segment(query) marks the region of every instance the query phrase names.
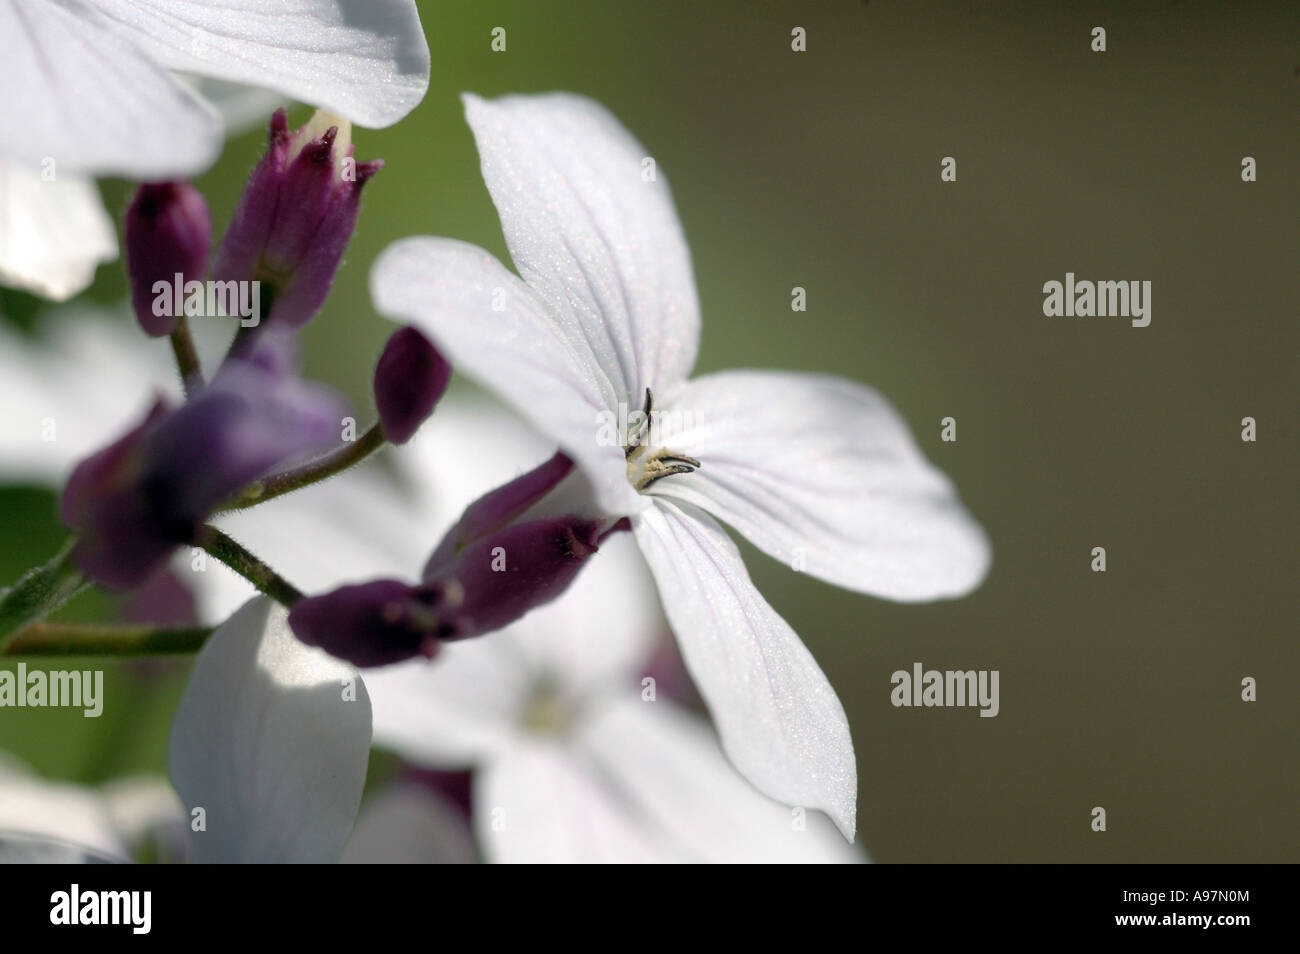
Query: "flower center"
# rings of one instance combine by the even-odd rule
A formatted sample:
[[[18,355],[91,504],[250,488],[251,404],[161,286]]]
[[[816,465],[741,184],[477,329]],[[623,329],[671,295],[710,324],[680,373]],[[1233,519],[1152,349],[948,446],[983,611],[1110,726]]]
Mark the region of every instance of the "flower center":
[[[523,709],[521,721],[523,728],[530,733],[549,736],[565,736],[569,731],[576,715],[574,703],[562,693],[556,684],[548,680],[543,680],[533,690]]]
[[[625,454],[628,481],[639,493],[643,493],[652,485],[663,478],[679,474],[691,473],[702,466],[699,460],[673,451],[666,447],[651,449],[649,443],[652,434],[653,398],[651,390],[647,387],[644,408],[636,422],[630,425],[625,444]]]

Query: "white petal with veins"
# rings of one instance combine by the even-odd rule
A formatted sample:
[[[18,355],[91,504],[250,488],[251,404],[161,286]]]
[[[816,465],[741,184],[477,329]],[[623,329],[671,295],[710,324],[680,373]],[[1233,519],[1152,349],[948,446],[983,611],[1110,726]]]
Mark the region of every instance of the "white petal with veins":
[[[663,605],[691,676],[708,705],[730,760],[760,791],[789,805],[824,810],[851,841],[856,810],[856,768],[847,720],[832,686],[798,636],[761,596],[751,582],[734,544],[709,516],[695,507],[662,499],[634,522],[635,535],[656,579]]]
[[[104,20],[117,25],[143,52],[166,67],[226,81],[268,88],[300,101],[337,113],[364,127],[379,128],[393,124],[417,106],[427,91],[430,68],[429,53],[414,0],[214,0],[95,0]]]
[[[650,155],[605,107],[588,98],[564,93],[507,97],[489,101],[467,93],[464,98],[467,119],[476,139],[486,183],[496,205],[512,259],[524,280],[540,294],[568,338],[579,340],[595,355],[614,390],[614,401],[640,408],[646,388],[668,389],[687,377],[695,361],[700,329],[699,306],[689,252],[666,180],[659,169],[649,172]]]
[[[152,179],[194,175],[212,165],[225,138],[221,117],[168,70],[274,90],[283,96],[324,108],[369,128],[388,126],[412,111],[427,91],[430,59],[414,0],[103,0],[0,0],[0,59],[22,93],[0,100],[0,155],[35,167],[53,157],[61,174],[82,173]]]
[[[0,155],[38,168],[45,158],[54,159],[58,175],[81,173],[156,178],[195,174],[210,165],[223,143],[219,117],[174,79],[167,70],[140,53],[126,30],[101,15],[96,6],[59,0],[0,0],[0,61],[20,93],[0,97]]]
[[[665,478],[654,485],[654,492],[700,506],[735,528],[757,546],[788,565],[844,587],[892,599],[910,601],[965,595],[984,579],[992,554],[982,530],[964,510],[950,481],[925,460],[897,412],[877,392],[849,380],[829,376],[769,371],[726,371],[695,379],[676,395],[667,413],[695,425],[671,436],[672,450],[698,457],[703,466],[693,474]]]
[[[430,336],[458,370],[492,388],[521,414],[578,461],[592,480],[598,501],[607,513],[621,513],[638,505],[638,498],[628,483],[622,446],[598,444],[600,415],[609,411],[612,392],[603,367],[581,337],[565,332],[538,295],[483,249],[455,240],[414,237],[394,243],[383,252],[371,272],[371,291],[377,310],[392,319],[413,322]]]

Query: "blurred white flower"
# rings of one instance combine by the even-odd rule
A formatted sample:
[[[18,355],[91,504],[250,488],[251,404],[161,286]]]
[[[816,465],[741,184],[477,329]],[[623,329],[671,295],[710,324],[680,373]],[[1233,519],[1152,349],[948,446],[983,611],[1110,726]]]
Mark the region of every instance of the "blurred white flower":
[[[990,562],[989,545],[945,478],[925,461],[900,417],[878,393],[847,379],[784,372],[731,371],[688,380],[699,342],[700,315],[688,249],[666,183],[646,150],[603,107],[581,96],[551,94],[486,100],[466,95],[466,113],[519,279],[483,250],[451,239],[413,238],[390,245],[372,271],[372,294],[381,313],[422,326],[458,368],[499,394],[578,462],[594,486],[597,508],[605,516],[627,515],[652,571],[690,673],[708,703],[731,760],[759,789],[784,802],[826,810],[850,840],[854,830],[856,771],[847,722],[835,692],[800,639],[753,587],[735,546],[713,517],[722,519],[776,559],[843,587],[903,601],[959,596],[980,583]]]
[[[363,804],[360,815],[345,847],[341,862],[351,864],[467,864],[479,861],[468,824],[459,809],[445,798],[423,785],[413,782],[398,782],[384,787]]]
[[[374,709],[376,742],[427,768],[474,769],[472,799],[474,828],[487,861],[511,863],[570,862],[784,862],[837,863],[863,860],[821,815],[788,808],[759,794],[728,763],[706,723],[669,700],[645,673],[658,636],[665,631],[647,572],[630,537],[612,537],[561,599],[540,608],[504,630],[485,637],[446,645],[433,663],[419,660],[366,672]]]
[[[326,109],[365,127],[386,127],[408,114],[427,90],[430,61],[414,0],[157,0],[0,0],[0,53],[13,91],[0,102],[0,281],[58,300],[73,296],[90,282],[97,264],[117,256],[115,233],[91,177],[110,175],[146,180],[191,176],[206,169],[218,156],[224,136],[222,118],[197,94],[194,81],[178,79],[171,71],[182,71],[206,79],[264,88]]]
[[[138,847],[153,842],[155,849],[168,843],[177,848],[182,824],[181,806],[170,786],[161,777],[137,776],[119,779],[100,786],[79,785],[43,779],[12,758],[0,752],[0,863],[34,862],[128,861]]]
[[[141,335],[128,308],[111,310],[78,302],[45,311],[31,336],[0,320],[0,390],[6,413],[0,417],[0,481],[31,482],[61,489],[76,463],[145,412],[156,394],[179,400],[182,390],[168,349],[155,347]]]
[[[203,828],[190,834],[194,860],[337,860],[353,820],[366,772],[371,713],[360,678],[355,681],[355,702],[343,699],[343,681],[353,670],[291,637],[281,609],[254,595],[250,584],[213,560],[194,565],[184,549],[176,559],[177,576],[194,590],[205,621],[225,621],[200,654],[173,725],[170,765],[172,779],[186,801],[186,828],[193,808],[203,808]],[[167,354],[140,336],[127,314],[71,305],[44,316],[35,341],[0,325],[0,378],[8,414],[0,421],[0,481],[30,481],[58,489],[73,464],[152,400],[152,392],[180,392]],[[342,475],[324,495],[279,501],[279,519],[262,514],[270,539],[288,543],[288,566],[308,571],[332,553],[333,573],[366,572],[379,547],[367,548],[364,534],[348,520],[369,505],[377,527],[390,499],[364,470]],[[67,786],[47,786],[46,813],[46,833],[111,859],[127,857],[115,828],[105,821],[99,794]],[[78,854],[29,840],[32,860],[74,859]],[[0,802],[20,804],[14,783]]]

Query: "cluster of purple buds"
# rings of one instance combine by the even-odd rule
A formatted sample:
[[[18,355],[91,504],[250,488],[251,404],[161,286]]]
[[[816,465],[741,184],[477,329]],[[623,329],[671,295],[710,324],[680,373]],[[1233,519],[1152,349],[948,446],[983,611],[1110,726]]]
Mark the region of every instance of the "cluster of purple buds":
[[[64,523],[79,534],[72,557],[85,575],[108,589],[130,589],[144,584],[163,566],[173,548],[190,541],[210,514],[250,484],[275,470],[320,454],[338,443],[346,407],[331,391],[300,381],[295,370],[296,343],[290,334],[312,318],[326,298],[357,219],[360,189],[383,163],[354,163],[347,124],[336,125],[319,115],[295,133],[289,133],[283,108],[271,119],[269,148],[254,170],[215,259],[217,295],[204,290],[213,229],[204,196],[187,182],[150,183],[140,186],[125,215],[125,242],[133,308],[140,326],[151,336],[175,335],[183,316],[201,314],[217,319],[231,315],[232,287],[269,283],[266,303],[274,302],[274,326],[230,352],[210,382],[203,384],[197,365],[187,371],[187,401],[175,408],[160,398],[138,425],[79,464],[65,489],[60,508]],[[384,400],[394,421],[390,430],[408,437],[430,413],[451,372],[429,344],[408,340],[388,362],[409,375],[405,381],[384,382]],[[221,303],[214,313],[204,307],[214,299]]]
[[[432,659],[442,642],[473,637],[499,629],[562,594],[608,534],[627,528],[626,521],[612,522],[572,514],[546,515],[536,506],[572,471],[573,463],[561,453],[533,470],[490,492],[471,505],[434,550],[417,584],[385,579],[350,585],[298,602],[288,618],[296,637],[361,667],[388,665],[421,655]]]

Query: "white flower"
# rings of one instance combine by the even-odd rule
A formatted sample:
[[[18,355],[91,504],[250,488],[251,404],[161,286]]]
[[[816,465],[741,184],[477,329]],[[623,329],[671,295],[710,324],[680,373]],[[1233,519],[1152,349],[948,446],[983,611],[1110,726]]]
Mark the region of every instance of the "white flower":
[[[831,685],[796,635],[754,589],[735,547],[710,512],[778,559],[843,587],[902,601],[963,595],[982,580],[991,558],[983,532],[965,513],[948,481],[925,461],[900,418],[880,395],[851,381],[805,374],[737,370],[687,380],[695,360],[701,323],[689,254],[665,180],[645,163],[648,152],[601,106],[577,95],[552,94],[487,100],[465,96],[467,116],[519,279],[482,249],[450,239],[410,238],[388,248],[372,271],[372,295],[383,314],[419,324],[459,368],[501,395],[580,463],[595,490],[598,507],[605,515],[629,515],[689,669],[708,703],[733,763],[764,792],[788,804],[825,809],[850,839],[854,829],[856,772],[847,722]],[[654,391],[649,447],[620,446],[641,436],[636,424],[610,441],[607,426],[642,408]]]
[[[631,540],[614,536],[561,599],[535,611],[505,631],[445,647],[437,660],[366,671],[365,682],[375,715],[375,741],[416,763],[437,768],[474,768],[474,826],[487,861],[634,860],[796,860],[817,862],[861,860],[815,812],[804,818],[758,794],[727,764],[708,725],[660,695],[654,703],[641,700],[643,671],[663,622],[651,582]],[[490,403],[447,397],[413,441],[391,457],[408,481],[420,477],[414,497],[396,506],[363,468],[223,521],[223,526],[308,590],[375,575],[408,575],[444,531],[484,489],[508,481],[546,456],[545,446],[516,419]],[[466,860],[444,808],[403,809],[426,859]],[[364,812],[353,841],[385,842],[373,809]],[[548,712],[575,716],[540,733],[538,721]],[[216,567],[198,577],[205,590],[229,577]]]
[[[96,264],[116,257],[115,233],[90,177],[108,175],[153,179],[189,176],[204,170],[216,159],[224,138],[221,117],[172,71],[268,89],[327,109],[363,126],[386,127],[411,111],[424,95],[429,77],[429,55],[413,0],[46,0],[0,0],[0,52],[12,89],[0,102],[0,280],[56,299],[71,297],[91,282]]]
[[[339,860],[357,812],[366,775],[371,737],[371,708],[364,683],[351,667],[297,641],[288,628],[286,611],[264,597],[255,597],[213,633],[201,651],[173,721],[169,750],[169,773],[190,817],[193,860],[203,862],[328,862]]]

